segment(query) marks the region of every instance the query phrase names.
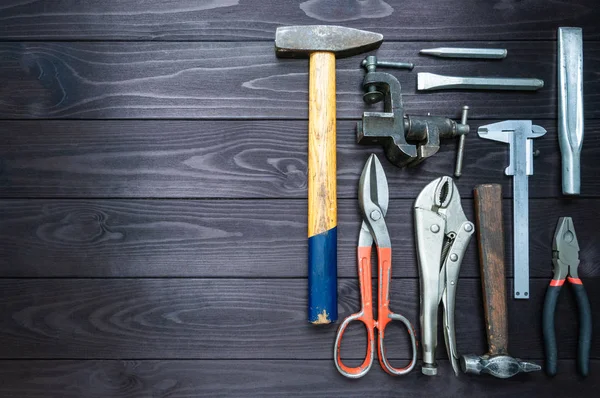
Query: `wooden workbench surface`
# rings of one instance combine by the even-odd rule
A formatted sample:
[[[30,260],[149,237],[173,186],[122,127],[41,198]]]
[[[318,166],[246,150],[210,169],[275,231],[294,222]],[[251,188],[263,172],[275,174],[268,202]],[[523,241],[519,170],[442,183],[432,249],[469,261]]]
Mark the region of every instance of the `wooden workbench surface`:
[[[4,0],[0,6],[0,340],[0,397],[296,397],[380,397],[507,396],[548,397],[597,396],[600,385],[600,339],[592,340],[591,374],[585,381],[576,374],[577,316],[572,292],[564,291],[558,307],[559,374],[551,380],[542,372],[501,380],[485,377],[453,376],[441,334],[438,350],[439,376],[428,378],[418,370],[398,379],[385,374],[377,364],[363,380],[348,380],[337,373],[332,361],[335,325],[317,328],[306,322],[307,284],[306,197],[308,61],[276,59],[274,49],[275,28],[295,24],[338,24],[383,33],[385,42],[376,53],[381,60],[415,62],[415,71],[393,71],[401,82],[406,112],[459,118],[462,105],[470,105],[471,134],[467,137],[464,176],[457,182],[468,219],[473,220],[472,187],[482,182],[503,184],[509,297],[512,293],[511,179],[502,173],[508,161],[508,146],[477,138],[477,126],[506,119],[531,119],[549,132],[533,144],[540,150],[530,182],[530,248],[531,300],[509,302],[510,353],[543,364],[541,310],[546,287],[552,275],[551,244],[558,216],[573,216],[581,252],[580,276],[588,290],[596,335],[600,334],[600,77],[600,11],[595,0],[571,2],[524,1],[320,0],[291,1],[229,0],[62,1]],[[400,170],[385,160],[381,148],[355,145],[355,125],[363,113],[361,56],[337,61],[339,243],[338,250],[340,319],[359,309],[355,251],[360,222],[356,197],[359,174],[370,152],[379,155],[389,180],[391,198],[387,217],[394,253],[391,308],[419,324],[418,274],[413,234],[412,205],[417,194],[432,179],[453,173],[456,142],[444,142],[440,152],[413,170]],[[584,34],[585,141],[582,153],[582,196],[571,200],[560,195],[560,158],[557,139],[556,29],[560,26],[582,26]],[[476,246],[472,242],[464,259],[456,304],[458,352],[484,354],[486,347]],[[540,92],[450,92],[416,93],[416,71],[453,75],[535,77],[546,81]],[[419,48],[446,46],[506,47],[509,56],[501,61],[447,60],[418,56]],[[409,358],[407,340],[399,327],[386,336],[389,357],[398,365]],[[366,346],[359,327],[351,329],[342,351],[350,364],[360,362]]]

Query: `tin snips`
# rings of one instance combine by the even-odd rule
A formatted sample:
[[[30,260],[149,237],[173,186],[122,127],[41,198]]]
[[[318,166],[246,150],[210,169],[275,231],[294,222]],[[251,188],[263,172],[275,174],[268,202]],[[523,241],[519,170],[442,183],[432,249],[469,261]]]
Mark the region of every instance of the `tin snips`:
[[[457,352],[454,320],[456,291],[461,264],[467,247],[474,232],[474,226],[466,217],[462,208],[458,189],[450,177],[445,176],[434,180],[425,187],[417,197],[415,205],[415,230],[420,279],[421,330],[422,334],[423,360],[422,373],[426,375],[437,375],[437,367],[435,353],[437,344],[438,308],[441,300],[444,309],[443,318],[443,327],[446,346],[449,358],[457,376],[459,369],[459,356]]]
[[[374,154],[369,157],[361,175],[359,185],[359,202],[363,220],[359,236],[357,252],[361,305],[360,311],[349,316],[340,324],[334,346],[334,358],[336,367],[341,374],[349,378],[361,378],[370,370],[374,359],[377,345],[377,355],[382,368],[388,373],[395,376],[407,374],[414,368],[417,358],[417,351],[416,340],[413,326],[407,318],[400,314],[390,311],[390,295],[392,263],[392,255],[391,240],[385,220],[389,201],[389,193],[387,180],[382,165]],[[393,321],[400,322],[405,326],[409,334],[412,359],[407,365],[401,368],[397,368],[392,365],[386,356],[385,343],[385,332],[388,325]],[[365,357],[361,365],[354,367],[350,367],[344,364],[341,357],[341,345],[343,337],[348,325],[353,322],[363,323],[367,331],[367,348]],[[378,288],[377,297],[377,318],[375,318],[372,285],[371,255],[373,243],[377,251]],[[375,336],[377,331],[377,341]]]

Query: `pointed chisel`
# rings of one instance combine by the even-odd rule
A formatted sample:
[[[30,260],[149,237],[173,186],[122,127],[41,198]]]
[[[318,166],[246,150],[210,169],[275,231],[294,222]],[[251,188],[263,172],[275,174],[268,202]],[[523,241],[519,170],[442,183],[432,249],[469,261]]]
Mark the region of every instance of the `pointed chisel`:
[[[465,58],[488,59],[504,59],[507,55],[507,49],[481,48],[462,48],[440,47],[439,48],[425,49],[421,50],[419,54],[429,55],[444,58]]]

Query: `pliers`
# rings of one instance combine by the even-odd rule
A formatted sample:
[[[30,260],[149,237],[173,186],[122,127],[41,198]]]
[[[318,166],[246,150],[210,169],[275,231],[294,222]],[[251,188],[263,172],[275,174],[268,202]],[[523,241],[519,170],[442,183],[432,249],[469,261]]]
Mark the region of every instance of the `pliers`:
[[[558,223],[553,242],[553,266],[554,276],[549,285],[545,298],[543,310],[543,331],[546,356],[546,373],[550,376],[554,376],[557,372],[557,346],[554,325],[554,315],[557,302],[562,286],[567,278],[573,288],[579,313],[579,335],[577,364],[579,372],[582,376],[587,376],[589,372],[589,355],[591,347],[592,323],[591,308],[585,288],[578,276],[579,256],[579,247],[571,217],[560,217]]]
[[[462,261],[475,227],[466,217],[462,208],[459,192],[451,177],[444,176],[437,179],[428,184],[417,197],[414,210],[415,216],[415,229],[420,279],[421,324],[423,355],[422,373],[426,375],[437,375],[437,365],[435,361],[435,353],[437,345],[438,309],[441,300],[444,310],[443,317],[445,345],[454,371],[458,377],[459,365],[459,358],[456,347],[455,322],[455,302],[458,277]]]

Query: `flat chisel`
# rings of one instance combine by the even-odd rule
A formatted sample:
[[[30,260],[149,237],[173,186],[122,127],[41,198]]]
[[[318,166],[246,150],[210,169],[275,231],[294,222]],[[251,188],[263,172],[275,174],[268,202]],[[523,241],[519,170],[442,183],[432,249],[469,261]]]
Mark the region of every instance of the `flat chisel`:
[[[558,31],[558,85],[559,89],[558,104],[558,135],[562,161],[562,190],[564,195],[580,195],[580,156],[584,134],[583,97],[583,65],[582,28],[560,27]]]
[[[502,90],[520,90],[533,91],[538,90],[544,86],[544,81],[536,78],[512,78],[490,77],[469,77],[447,76],[430,73],[417,73],[417,82],[418,90],[422,91],[433,90],[456,89]]]

